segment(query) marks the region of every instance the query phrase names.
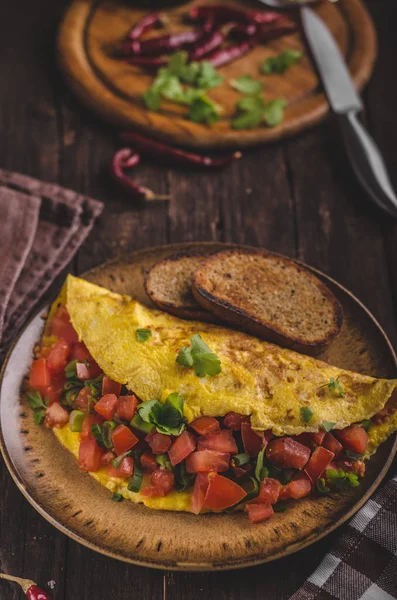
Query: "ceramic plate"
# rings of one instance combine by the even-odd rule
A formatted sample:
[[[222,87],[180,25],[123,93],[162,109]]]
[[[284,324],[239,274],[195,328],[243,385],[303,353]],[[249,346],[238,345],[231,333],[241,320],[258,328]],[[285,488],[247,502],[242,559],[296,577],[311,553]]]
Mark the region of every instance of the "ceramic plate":
[[[34,344],[40,337],[44,324],[41,311],[25,327],[10,352],[3,368],[0,392],[0,440],[3,457],[16,484],[32,505],[51,523],[72,538],[96,551],[128,562],[164,569],[187,570],[217,570],[244,567],[276,559],[299,550],[325,536],[352,516],[371,495],[387,472],[397,448],[396,435],[381,446],[369,463],[366,476],[359,487],[335,498],[330,497],[292,501],[288,510],[259,525],[251,526],[243,513],[195,516],[191,514],[156,511],[129,502],[115,503],[110,500],[110,493],[87,474],[80,472],[73,456],[59,444],[52,432],[33,423],[32,412],[20,399],[20,386],[30,364]],[[374,318],[360,302],[340,285],[312,269],[333,291],[343,305],[345,320],[341,334],[320,357],[339,367],[381,377],[397,377],[396,356],[386,336]],[[150,303],[143,290],[143,278],[146,271],[154,262],[169,254],[190,249],[209,252],[234,246],[211,243],[164,246],[133,253],[122,261],[107,263],[85,274],[87,279],[117,292],[130,294],[146,304]]]

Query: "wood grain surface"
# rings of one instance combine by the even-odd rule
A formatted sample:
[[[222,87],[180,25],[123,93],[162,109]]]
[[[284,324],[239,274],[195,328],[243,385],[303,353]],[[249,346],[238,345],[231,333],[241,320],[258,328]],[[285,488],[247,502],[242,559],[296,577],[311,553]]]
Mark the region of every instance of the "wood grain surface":
[[[120,48],[131,26],[147,14],[147,4],[137,2],[129,4],[122,0],[73,0],[65,15],[58,36],[58,55],[59,63],[71,88],[85,104],[107,120],[120,127],[137,127],[150,135],[172,141],[181,145],[203,148],[244,147],[277,140],[294,134],[318,122],[328,114],[328,105],[320,87],[319,80],[300,31],[257,46],[240,59],[220,69],[219,73],[224,76],[224,83],[207,93],[222,109],[221,119],[211,127],[186,120],[187,108],[171,102],[163,102],[158,112],[146,110],[141,94],[153,83],[153,76],[143,69],[127,64],[120,55]],[[356,86],[361,89],[371,74],[376,54],[376,40],[372,22],[361,0],[344,0],[343,3],[324,2],[315,7],[320,17],[327,23],[348,63]],[[283,122],[276,128],[260,127],[249,130],[236,131],[231,128],[231,122],[236,113],[236,104],[242,96],[230,86],[230,81],[243,74],[248,74],[264,83],[266,101],[282,97],[288,104]],[[260,66],[266,59],[288,49],[302,50],[303,59],[285,74],[266,76],[260,74]],[[186,21],[185,15],[192,6],[202,4],[204,0],[192,0],[167,8],[168,23],[162,31],[146,34],[150,37],[192,28]],[[232,5],[248,6],[246,1],[231,1]],[[296,12],[292,10],[292,18],[299,22]],[[206,2],[216,4],[219,0],[206,0]],[[255,2],[248,2],[249,6],[255,7]]]
[[[0,101],[2,143],[0,147],[0,166],[60,183],[103,200],[107,204],[103,217],[72,265],[77,274],[123,252],[162,243],[199,240],[213,240],[249,243],[300,258],[331,275],[354,292],[375,314],[397,348],[397,226],[369,204],[351,172],[333,120],[290,140],[247,152],[241,161],[224,172],[207,174],[191,170],[170,169],[144,161],[136,171],[136,180],[161,192],[172,192],[172,202],[140,209],[114,187],[106,175],[107,162],[117,146],[115,130],[91,115],[69,92],[55,64],[55,31],[69,0],[21,1],[0,3],[1,74]],[[65,537],[39,516],[17,489],[4,466],[0,464],[0,569],[47,583],[55,580],[54,598],[60,600],[286,600],[319,563],[340,533],[336,532],[309,549],[273,564],[233,572],[205,574],[169,573],[131,566],[100,556]],[[397,21],[396,0],[366,0],[366,4],[375,23],[379,42],[379,55],[374,74],[364,93],[366,122],[384,154],[395,186],[397,157],[397,82],[394,76],[397,41],[392,24]],[[24,600],[21,592],[6,582],[0,582],[1,600]]]

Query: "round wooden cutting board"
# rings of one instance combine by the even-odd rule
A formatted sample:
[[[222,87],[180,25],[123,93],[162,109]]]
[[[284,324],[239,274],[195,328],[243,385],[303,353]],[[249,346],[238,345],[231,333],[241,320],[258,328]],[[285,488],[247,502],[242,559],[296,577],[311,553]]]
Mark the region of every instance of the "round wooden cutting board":
[[[20,397],[21,383],[30,366],[34,345],[41,335],[44,323],[39,312],[18,338],[4,366],[0,383],[0,447],[7,466],[18,487],[31,503],[49,522],[74,539],[96,551],[128,562],[164,569],[187,570],[218,570],[245,567],[285,556],[305,547],[331,532],[354,514],[372,494],[390,467],[397,448],[396,434],[383,444],[368,464],[366,474],[359,487],[345,493],[316,498],[308,497],[298,501],[289,501],[287,510],[275,514],[269,521],[252,526],[243,512],[202,515],[154,510],[126,501],[119,504],[111,501],[109,491],[79,469],[73,456],[59,444],[52,431],[33,423],[33,413]],[[331,289],[342,304],[345,318],[341,333],[319,357],[340,367],[371,375],[392,378],[397,376],[396,357],[389,341],[377,322],[362,304],[340,285],[317,271],[313,270]],[[107,263],[85,274],[87,279],[117,292],[131,295],[146,304],[151,305],[143,286],[143,275],[155,262],[173,253],[195,249],[201,252],[210,252],[234,247],[230,244],[200,243],[158,247],[134,253],[120,261]]]
[[[59,32],[58,43],[59,62],[70,86],[83,102],[104,118],[120,128],[133,128],[178,145],[202,148],[244,147],[277,140],[296,133],[318,122],[328,114],[329,108],[300,31],[255,48],[242,58],[218,70],[225,78],[223,84],[208,93],[223,109],[220,121],[212,126],[193,123],[186,118],[187,108],[165,101],[157,113],[146,109],[141,95],[151,84],[153,76],[117,57],[117,51],[130,28],[146,13],[149,2],[114,0],[73,0],[65,16]],[[370,77],[376,55],[376,36],[372,22],[361,0],[341,0],[337,3],[323,2],[314,8],[328,25],[348,62],[356,87],[361,90]],[[284,122],[274,129],[263,126],[250,130],[234,131],[230,125],[241,95],[230,86],[229,81],[242,74],[247,74],[266,83],[264,95],[266,101],[283,96],[288,102]],[[286,49],[301,49],[305,57],[283,75],[260,76],[260,66],[266,58],[276,55]],[[147,35],[159,35],[188,28],[182,18],[193,4],[219,4],[221,0],[192,0],[167,9],[168,23],[164,29]],[[230,4],[261,8],[258,2],[232,2]]]

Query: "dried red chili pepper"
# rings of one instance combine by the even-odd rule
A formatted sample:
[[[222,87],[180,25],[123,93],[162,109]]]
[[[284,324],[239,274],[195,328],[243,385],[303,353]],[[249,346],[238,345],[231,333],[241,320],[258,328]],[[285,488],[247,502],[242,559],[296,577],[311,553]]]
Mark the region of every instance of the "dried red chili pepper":
[[[191,50],[190,55],[190,60],[195,61],[199,61],[208,54],[212,52],[220,46],[221,46],[225,39],[224,34],[218,30],[214,30],[209,33],[200,40],[195,47]]]
[[[271,39],[275,39],[287,34],[292,33],[297,30],[296,24],[289,20],[284,17],[282,22],[279,22],[274,25],[262,25],[258,27],[257,32],[255,36],[256,41],[259,43],[267,42]]]
[[[241,157],[241,152],[235,152],[226,156],[216,157],[204,156],[182,150],[169,145],[146,137],[134,132],[121,132],[120,137],[124,143],[128,143],[141,153],[160,160],[164,163],[186,166],[190,165],[208,168],[209,169],[217,169],[227,166],[237,159]]]
[[[281,18],[280,14],[273,11],[251,11],[224,5],[203,5],[193,7],[189,13],[190,20],[197,21],[206,20],[212,17],[217,25],[223,24],[229,22],[245,23],[249,22],[262,23],[271,23]]]
[[[255,39],[250,40],[242,42],[225,49],[221,49],[216,51],[205,57],[205,60],[210,63],[215,67],[220,67],[230,63],[244,55],[250,51],[256,43]]]
[[[0,578],[9,581],[19,584],[23,591],[26,595],[29,600],[52,600],[52,596],[51,596],[45,591],[37,586],[36,583],[31,580],[28,580],[13,576],[4,574],[0,574]]]
[[[131,40],[139,40],[143,34],[151,29],[158,24],[164,24],[165,16],[161,13],[150,13],[144,17],[128,32],[127,38]]]
[[[257,24],[251,23],[246,24],[237,24],[230,28],[229,33],[230,37],[236,37],[239,39],[249,38],[254,36],[257,32]]]
[[[141,41],[138,40],[126,41],[122,48],[125,55],[132,54],[144,56],[158,56],[162,54],[168,54],[180,49],[187,48],[196,43],[203,37],[203,30],[191,30],[189,31],[183,31],[160,37]]]
[[[125,174],[124,170],[136,166],[140,161],[140,155],[129,148],[124,148],[115,153],[112,159],[110,171],[112,177],[118,184],[125,191],[131,196],[139,200],[147,201],[160,200],[169,200],[171,196],[165,195],[157,195],[151,190],[137,184]]]
[[[156,71],[160,68],[168,65],[169,60],[165,57],[149,57],[134,56],[126,58],[125,61],[133,65],[137,66],[142,67],[150,71]]]

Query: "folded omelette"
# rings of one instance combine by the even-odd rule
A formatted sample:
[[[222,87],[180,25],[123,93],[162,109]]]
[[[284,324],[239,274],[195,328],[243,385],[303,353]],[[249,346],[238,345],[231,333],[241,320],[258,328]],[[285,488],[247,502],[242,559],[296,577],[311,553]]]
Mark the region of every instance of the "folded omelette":
[[[269,480],[280,481],[280,498],[300,497],[287,494],[286,487],[304,475],[312,488],[319,485],[328,490],[332,477],[329,468],[313,477],[313,464],[318,471],[318,459],[329,459],[327,466],[345,474],[349,469],[346,465],[369,458],[397,427],[397,380],[378,379],[338,368],[313,358],[276,346],[243,333],[211,324],[183,320],[143,305],[130,297],[120,295],[76,277],[69,275],[61,293],[51,310],[39,353],[34,362],[47,361],[51,377],[51,352],[62,335],[51,330],[51,320],[61,306],[66,308],[71,326],[106,379],[122,385],[126,396],[132,393],[138,403],[138,413],[147,401],[163,402],[176,394],[183,399],[183,428],[194,448],[183,463],[191,471],[205,457],[199,452],[216,453],[217,464],[230,459],[225,475],[220,467],[203,483],[203,469],[193,474],[190,487],[178,492],[173,489],[156,497],[154,484],[147,495],[128,489],[128,478],[115,476],[103,465],[92,475],[116,494],[151,507],[175,510],[191,510],[192,493],[198,494],[199,478],[205,495],[209,484],[215,487],[226,480],[237,486],[248,479],[262,486]],[[216,374],[198,376],[195,369],[176,358],[191,347],[192,338],[202,340],[207,350],[204,354],[215,356],[221,366]],[[247,452],[244,432],[232,427],[236,451],[225,452],[219,437],[208,441],[211,436],[221,435],[229,414],[239,414],[245,432],[248,427],[262,442],[257,457]],[[78,457],[82,434],[72,430],[70,423],[57,423],[53,431],[61,442]],[[305,467],[276,457],[282,444],[305,454],[298,446],[308,448]],[[167,457],[172,457],[172,449],[161,453],[167,459],[158,460],[160,453],[152,452],[153,435],[167,436],[167,431],[153,425],[148,441],[158,469],[174,470]],[[348,434],[353,426],[367,431],[364,452],[352,452]],[[212,430],[202,432],[194,426],[203,417],[213,417]],[[72,342],[65,341],[63,367],[69,370]],[[69,413],[74,406],[65,406],[65,382],[56,403]],[[117,407],[113,426],[135,428],[117,418]],[[176,444],[178,438],[174,432],[161,442]],[[44,388],[37,385],[31,375],[31,388],[39,392]],[[202,510],[218,509],[209,500]],[[95,397],[87,412],[95,412]],[[265,477],[259,476],[258,460]],[[145,443],[140,436],[136,448]],[[135,466],[141,460],[135,452]],[[270,504],[265,493],[263,504]],[[110,447],[118,465],[115,449]],[[132,450],[123,459],[134,455]],[[360,471],[353,466],[351,473]]]

